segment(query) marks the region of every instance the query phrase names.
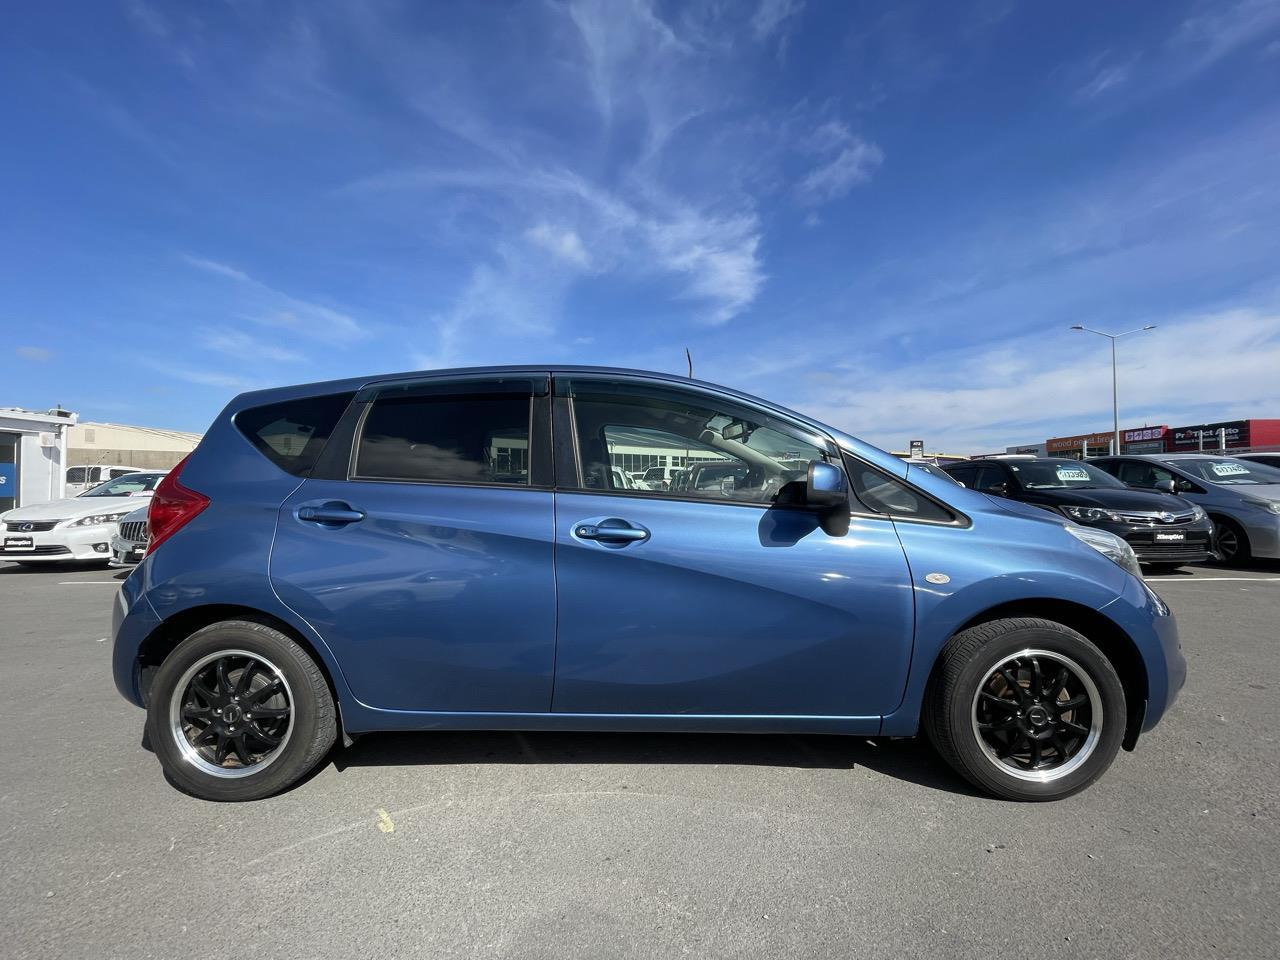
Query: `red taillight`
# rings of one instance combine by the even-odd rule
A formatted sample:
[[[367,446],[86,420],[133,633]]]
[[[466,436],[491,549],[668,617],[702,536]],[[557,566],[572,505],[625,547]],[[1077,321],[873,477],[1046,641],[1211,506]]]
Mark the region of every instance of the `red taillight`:
[[[207,496],[183,486],[179,481],[179,476],[190,455],[187,455],[158,484],[150,501],[147,523],[149,537],[147,554],[151,553],[162,543],[203,510],[211,501]]]

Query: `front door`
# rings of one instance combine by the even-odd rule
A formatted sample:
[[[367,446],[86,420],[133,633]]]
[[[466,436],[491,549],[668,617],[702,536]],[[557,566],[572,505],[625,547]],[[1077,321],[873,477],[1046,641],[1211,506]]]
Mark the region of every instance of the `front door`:
[[[577,438],[576,491],[560,469],[556,527],[559,627],[553,712],[560,713],[877,717],[899,704],[908,670],[913,634],[913,594],[905,557],[891,520],[855,518],[846,536],[829,536],[807,508],[783,506],[813,459],[839,461],[832,443],[811,430],[713,393],[617,378],[556,380],[558,438],[569,428]],[[662,456],[685,471],[669,490],[618,489],[612,467],[631,454]]]
[[[547,443],[547,379],[524,376],[482,381],[449,380],[384,386],[361,394],[347,417],[359,416],[352,457],[341,457],[343,478],[306,479],[282,506],[271,563],[271,581],[283,601],[306,619],[334,649],[355,697],[369,706],[393,710],[547,712],[550,708],[555,635],[554,525],[549,469],[540,477],[538,457]]]

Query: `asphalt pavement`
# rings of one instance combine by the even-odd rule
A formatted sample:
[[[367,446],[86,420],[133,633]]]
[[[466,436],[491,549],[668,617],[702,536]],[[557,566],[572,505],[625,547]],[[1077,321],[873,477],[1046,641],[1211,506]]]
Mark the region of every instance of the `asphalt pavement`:
[[[1269,958],[1280,954],[1280,750],[1276,747],[1280,681],[1280,565],[1250,569],[1203,568],[1152,581],[1179,617],[1190,678],[1170,717],[1085,794],[1055,804],[1021,805],[976,795],[920,742],[802,736],[450,733],[369,736],[334,754],[316,775],[283,796],[250,804],[210,804],[171,788],[142,742],[143,716],[111,686],[108,630],[116,570],[25,570],[0,563],[0,956],[8,958],[513,958],[694,957]]]

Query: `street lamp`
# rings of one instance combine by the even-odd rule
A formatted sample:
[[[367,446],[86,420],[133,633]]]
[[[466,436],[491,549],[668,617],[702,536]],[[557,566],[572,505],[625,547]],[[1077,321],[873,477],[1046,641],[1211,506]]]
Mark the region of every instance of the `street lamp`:
[[[1151,325],[1117,334],[1112,334],[1086,327],[1082,325],[1072,325],[1070,329],[1096,334],[1108,338],[1111,342],[1111,349],[1113,384],[1113,421],[1114,439],[1113,454],[1119,456],[1121,451],[1118,411],[1117,379],[1116,370],[1116,340],[1122,337],[1155,329],[1157,325]],[[1085,452],[1087,456],[1087,441]]]

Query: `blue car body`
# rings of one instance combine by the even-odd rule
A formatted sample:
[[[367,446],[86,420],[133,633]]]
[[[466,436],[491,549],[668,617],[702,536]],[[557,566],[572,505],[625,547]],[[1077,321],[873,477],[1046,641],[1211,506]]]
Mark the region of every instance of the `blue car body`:
[[[597,368],[508,367],[355,379],[244,394],[227,405],[182,469],[181,483],[209,497],[209,505],[137,566],[119,591],[114,610],[114,678],[121,694],[144,706],[148,672],[171,645],[206,623],[249,614],[280,626],[313,651],[331,682],[345,733],[436,728],[757,731],[913,735],[919,727],[926,685],[943,644],[964,626],[999,615],[1051,615],[1083,631],[1108,651],[1124,680],[1130,712],[1126,746],[1157,722],[1176,696],[1186,673],[1172,616],[1144,583],[1065,531],[1062,518],[959,487],[830,427],[757,398],[705,383],[657,374]],[[265,458],[234,424],[241,411],[304,396],[368,391],[372,386],[441,378],[509,375],[611,377],[661,384],[780,416],[837,446],[842,455],[905,482],[955,512],[957,523],[925,523],[855,511],[844,535],[830,535],[805,511],[647,495],[647,490],[593,491],[551,482],[513,488],[294,476]],[[627,544],[585,539],[578,533],[620,517],[640,532]],[[358,509],[362,523],[328,524],[307,520],[316,509]]]

